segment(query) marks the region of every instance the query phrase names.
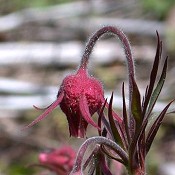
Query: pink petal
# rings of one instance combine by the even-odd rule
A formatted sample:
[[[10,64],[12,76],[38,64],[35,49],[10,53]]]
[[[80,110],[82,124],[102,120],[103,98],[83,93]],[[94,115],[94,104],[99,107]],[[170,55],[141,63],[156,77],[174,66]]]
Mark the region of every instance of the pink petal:
[[[52,164],[62,165],[66,164],[69,160],[69,158],[65,156],[58,155],[56,156],[49,156],[48,162]]]
[[[63,112],[66,114],[69,126],[70,137],[71,136],[77,137],[79,136],[78,133],[78,127],[79,123],[77,117],[74,112],[72,112],[70,108],[66,107],[67,106],[63,103],[61,104],[60,105],[60,106]]]
[[[86,122],[99,129],[100,130],[101,130],[99,126],[92,120],[88,105],[88,103],[85,95],[83,95],[80,97],[79,104],[80,111],[82,115],[82,116],[85,120]]]
[[[39,160],[42,164],[43,163],[47,162],[47,154],[45,153],[41,153],[39,156]]]
[[[31,127],[37,123],[42,120],[51,112],[59,105],[63,98],[64,94],[65,93],[61,93],[56,100],[56,101],[53,102],[45,111],[45,112],[38,117],[32,122],[28,125],[23,128],[22,130],[26,129],[30,127]]]

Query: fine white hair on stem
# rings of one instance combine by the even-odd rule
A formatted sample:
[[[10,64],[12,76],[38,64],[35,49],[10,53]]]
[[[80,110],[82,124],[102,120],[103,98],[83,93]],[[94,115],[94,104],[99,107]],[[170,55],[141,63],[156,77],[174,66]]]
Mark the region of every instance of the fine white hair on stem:
[[[89,61],[90,54],[91,54],[94,47],[99,38],[105,34],[111,34],[117,36],[118,38],[121,42],[123,46],[126,58],[127,69],[128,73],[129,87],[129,111],[131,111],[131,105],[133,90],[133,80],[135,80],[135,73],[134,60],[132,55],[131,48],[129,41],[127,37],[123,32],[122,30],[117,27],[111,26],[105,26],[103,27],[94,33],[87,43],[82,58],[81,62],[80,67],[81,68],[85,70],[87,69],[87,65]],[[131,131],[135,130],[134,129],[134,120],[132,115],[130,115],[128,120],[128,124]]]
[[[106,146],[114,151],[121,157],[124,162],[128,162],[128,156],[126,152],[117,144],[113,141],[107,138],[100,136],[96,136],[92,137],[86,140],[81,146],[78,151],[77,155],[73,169],[70,174],[70,175],[74,175],[83,174],[82,166],[83,158],[87,149],[89,145],[94,144],[98,144],[102,145],[101,144]]]

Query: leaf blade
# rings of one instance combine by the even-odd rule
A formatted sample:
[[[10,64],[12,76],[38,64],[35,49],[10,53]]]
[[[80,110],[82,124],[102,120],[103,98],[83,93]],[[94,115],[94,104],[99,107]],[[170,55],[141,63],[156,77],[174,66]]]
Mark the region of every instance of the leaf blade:
[[[131,111],[135,121],[136,125],[136,131],[137,133],[137,129],[138,131],[140,126],[141,126],[143,118],[142,115],[141,100],[140,93],[137,85],[134,79],[132,79],[133,89],[132,99],[131,106]]]
[[[115,141],[117,142],[115,143],[119,143],[120,146],[124,147],[123,143],[122,142],[121,135],[120,137],[119,131],[115,123],[113,116],[112,104],[113,100],[113,93],[112,93],[109,104],[108,113],[108,117],[112,133],[113,136]]]
[[[157,75],[158,69],[159,64],[162,52],[162,42],[160,40],[158,32],[156,30],[157,36],[157,46],[156,53],[152,69],[151,71],[150,80],[149,86],[147,88],[145,96],[145,100],[143,106],[143,116],[146,112],[147,106],[148,106],[149,100],[151,96],[154,86]]]
[[[158,82],[156,87],[152,95],[149,103],[147,115],[149,115],[154,107],[160,93],[164,84],[166,76],[167,69],[167,65],[168,57],[167,57],[164,64],[160,79],[159,78],[159,82]]]
[[[146,141],[146,152],[148,152],[156,135],[161,124],[163,119],[164,119],[166,113],[171,104],[174,100],[172,100],[163,110],[157,118],[150,129],[150,130],[147,136]]]

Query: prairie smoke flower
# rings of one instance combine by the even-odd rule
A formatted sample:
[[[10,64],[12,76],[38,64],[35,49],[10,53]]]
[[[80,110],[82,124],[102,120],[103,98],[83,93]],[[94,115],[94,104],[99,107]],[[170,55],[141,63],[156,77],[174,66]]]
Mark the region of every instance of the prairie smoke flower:
[[[77,73],[78,74],[68,76],[64,79],[59,92],[58,93],[58,99],[60,95],[60,94],[64,92],[64,96],[60,104],[60,106],[62,110],[66,115],[69,123],[70,134],[73,136],[84,137],[88,123],[99,129],[100,129],[96,123],[91,119],[91,117],[95,112],[99,112],[103,102],[104,96],[104,94],[102,86],[100,82],[94,78],[89,76],[86,70],[81,68],[80,68]]]
[[[129,42],[124,33],[116,27],[106,26],[97,31],[90,39],[85,49],[80,66],[76,74],[68,76],[64,79],[57,96],[57,100],[48,107],[45,112],[30,124],[26,127],[30,127],[44,118],[57,106],[60,105],[61,109],[66,115],[69,123],[70,135],[78,137],[84,137],[88,123],[99,129],[99,136],[92,137],[86,140],[81,146],[77,154],[75,164],[69,175],[82,175],[84,170],[89,166],[90,166],[89,174],[101,174],[112,175],[106,157],[117,161],[124,165],[128,171],[128,175],[145,175],[145,160],[146,156],[149,151],[154,139],[165,116],[169,107],[174,100],[167,104],[163,110],[159,113],[153,121],[150,127],[148,127],[148,123],[150,122],[154,107],[165,82],[167,67],[167,58],[165,59],[159,80],[160,81],[156,82],[162,51],[162,43],[157,32],[157,48],[155,57],[150,76],[150,80],[142,100],[135,78],[135,73],[132,55]],[[102,84],[94,78],[90,77],[87,70],[87,66],[89,59],[89,57],[96,42],[102,35],[107,33],[111,33],[118,36],[124,47],[128,71],[129,89],[129,109],[126,108],[125,97],[124,82],[122,87],[123,105],[122,103],[123,109],[122,117],[120,117],[112,110],[113,97],[113,93],[109,103],[104,98]],[[88,148],[92,143],[95,148],[84,163],[85,153]],[[96,111],[99,116],[97,125],[91,118]],[[108,109],[108,115],[106,118],[103,111],[106,106]],[[103,130],[101,129],[103,125]]]
[[[71,170],[73,166],[75,160],[76,154],[76,153],[72,148],[68,146],[66,146],[56,149],[54,149],[50,152],[43,152],[39,154],[39,166],[42,166],[58,174],[59,175],[67,175]]]
[[[64,113],[66,114],[69,125],[70,135],[72,136],[79,137],[83,137],[85,136],[88,123],[99,129],[100,129],[97,124],[93,121],[91,117],[95,112],[99,112],[104,100],[104,94],[102,84],[97,80],[93,77],[90,77],[86,69],[80,67],[76,74],[70,75],[64,78],[62,84],[59,89],[56,101],[52,103],[49,107],[46,108],[44,113],[42,114],[32,122],[32,123],[25,127],[30,127],[40,121],[48,115],[54,109],[59,105]]]
[[[111,27],[99,30],[89,41],[85,49],[81,62],[80,66],[76,74],[70,75],[65,78],[62,83],[58,92],[57,98],[51,105],[46,108],[44,113],[42,114],[31,123],[24,128],[24,129],[32,126],[37,123],[43,119],[59,105],[67,117],[69,125],[70,136],[79,137],[84,138],[88,124],[90,124],[96,128],[100,131],[101,129],[92,119],[92,115],[97,112],[99,115],[105,101],[104,97],[104,93],[102,85],[98,80],[88,74],[87,66],[89,59],[90,54],[95,44],[99,37],[106,33],[112,33],[118,36],[124,46],[128,61],[128,66],[131,74],[133,74],[132,70],[133,64],[130,58],[131,53],[130,50],[129,43],[125,35],[119,30],[116,31],[114,27]],[[115,119],[120,123],[122,120],[118,115],[113,112]],[[34,107],[38,110],[40,108]],[[106,102],[106,108],[108,105]]]
[[[162,51],[162,43],[160,40],[158,32],[157,35],[157,48],[155,57],[150,76],[150,80],[148,85],[146,88],[143,98],[141,98],[140,92],[135,79],[133,60],[129,47],[126,47],[128,43],[126,38],[124,37],[122,41],[124,45],[128,66],[129,88],[129,110],[127,110],[125,100],[125,91],[124,84],[123,82],[122,90],[123,102],[122,107],[123,105],[122,121],[116,120],[115,114],[112,109],[113,97],[113,93],[112,95],[109,104],[107,104],[108,108],[108,119],[104,120],[102,117],[103,125],[104,125],[103,132],[99,132],[99,136],[92,137],[87,139],[81,146],[77,154],[75,164],[70,174],[71,175],[80,175],[84,174],[84,170],[90,165],[89,171],[93,173],[100,174],[112,175],[109,166],[106,162],[105,155],[110,159],[116,160],[125,166],[127,170],[129,175],[146,175],[145,165],[145,161],[146,157],[150,149],[154,139],[170,106],[175,100],[173,100],[167,104],[161,112],[153,119],[152,118],[153,110],[164,84],[166,76],[168,58],[165,59],[159,80],[157,81],[157,76],[159,68]],[[114,28],[110,26],[108,26],[99,30],[94,36],[98,40],[100,31],[104,33],[108,33],[109,31],[115,34],[120,34],[125,37],[118,28]],[[86,159],[84,155],[90,145],[97,146],[100,148],[100,158],[98,150],[94,150],[85,163],[84,162]],[[98,164],[95,164],[96,160],[98,160]],[[175,111],[172,111],[168,113],[174,113]],[[149,122],[150,126],[147,126]]]

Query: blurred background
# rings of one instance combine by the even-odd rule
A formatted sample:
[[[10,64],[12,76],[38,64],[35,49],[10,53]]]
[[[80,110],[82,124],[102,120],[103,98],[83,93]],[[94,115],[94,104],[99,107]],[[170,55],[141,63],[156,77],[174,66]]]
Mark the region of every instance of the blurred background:
[[[166,55],[169,55],[169,63],[167,79],[158,104],[155,109],[155,112],[159,112],[175,95],[175,0],[169,0],[73,0],[27,0],[23,1],[19,0],[0,0],[0,175],[32,175],[39,174],[44,169],[28,166],[38,162],[38,153],[44,150],[53,147],[55,148],[64,145],[71,145],[76,151],[84,140],[79,140],[69,137],[68,127],[66,118],[59,108],[57,109],[44,120],[30,129],[23,131],[20,130],[23,126],[29,123],[39,115],[42,111],[36,111],[32,106],[45,107],[52,103],[56,97],[59,87],[64,77],[75,70],[79,64],[84,47],[90,35],[102,26],[109,25],[117,26],[123,30],[129,38],[135,59],[136,69],[136,75],[139,82],[139,87],[143,93],[149,79],[149,74],[156,50],[156,30],[158,31],[163,41],[163,61]],[[123,81],[127,84],[127,78],[125,60],[123,49],[116,37],[105,36],[97,44],[91,57],[89,68],[91,74],[100,79],[104,86],[106,97],[110,96],[111,91],[115,91],[115,99],[114,106],[119,113],[121,109],[121,85]],[[175,117],[168,115],[165,120],[157,136],[147,160],[148,170],[148,174],[161,175],[175,175]],[[89,125],[88,137],[97,133]]]

